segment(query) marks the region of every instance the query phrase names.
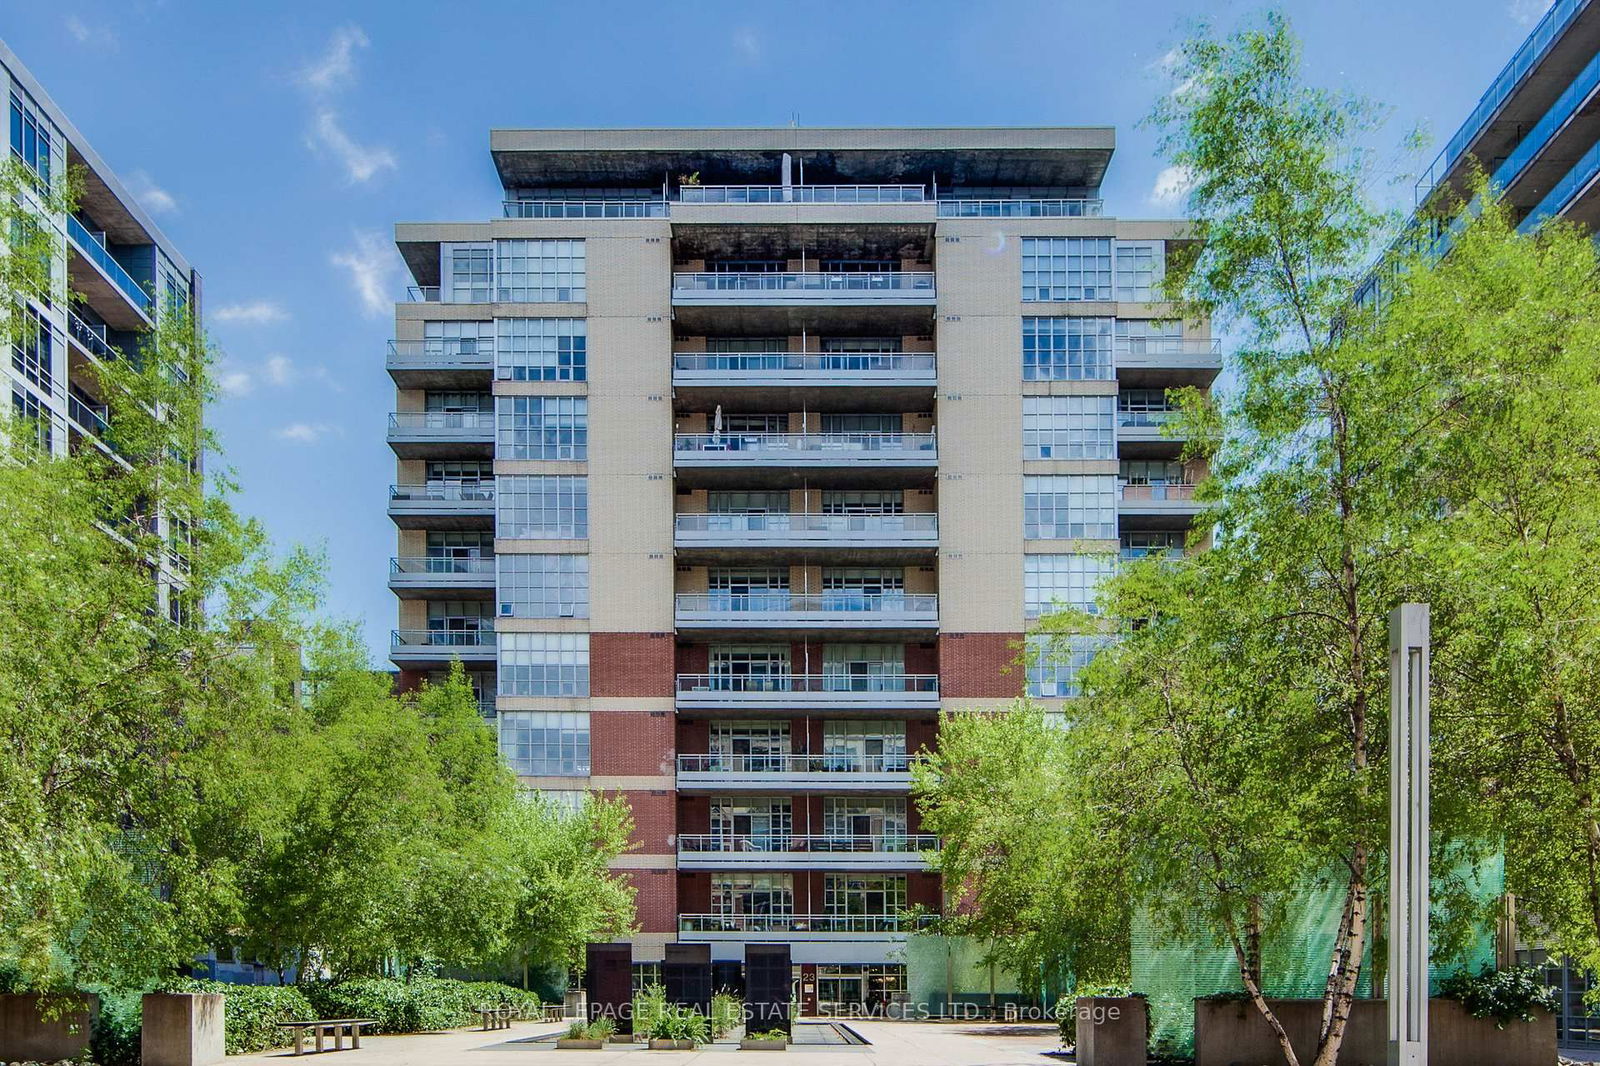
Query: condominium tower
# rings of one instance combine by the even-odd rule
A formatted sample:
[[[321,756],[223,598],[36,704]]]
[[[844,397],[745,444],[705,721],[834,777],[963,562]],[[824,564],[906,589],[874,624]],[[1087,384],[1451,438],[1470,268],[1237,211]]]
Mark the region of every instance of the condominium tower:
[[[1208,386],[1220,367],[1205,324],[1163,320],[1156,289],[1182,223],[1116,220],[1104,212],[1098,191],[1115,145],[1110,128],[493,130],[490,145],[505,201],[493,220],[397,225],[396,239],[416,286],[399,306],[387,366],[398,392],[387,435],[398,464],[388,508],[399,534],[389,581],[400,602],[391,658],[414,681],[462,660],[524,785],[574,799],[587,788],[623,794],[633,807],[637,847],[617,863],[639,889],[635,963],[648,967],[670,942],[710,942],[722,984],[735,980],[745,941],[791,943],[804,1008],[877,1003],[907,986],[904,910],[939,913],[945,901],[922,852],[936,847],[908,796],[911,760],[937,745],[937,712],[1002,708],[1026,690],[1047,703],[1074,694],[1074,665],[1016,668],[1029,623],[1056,601],[1084,607],[1120,557],[1185,550],[1197,474],[1163,430],[1172,386]]]

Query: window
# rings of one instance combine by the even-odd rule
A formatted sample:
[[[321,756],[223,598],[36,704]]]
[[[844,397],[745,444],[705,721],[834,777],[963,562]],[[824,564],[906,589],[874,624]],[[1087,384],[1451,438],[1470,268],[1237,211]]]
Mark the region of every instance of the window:
[[[821,271],[827,273],[875,273],[894,272],[900,269],[900,260],[866,259],[824,259],[820,261]]]
[[[505,554],[497,557],[497,585],[500,617],[531,618],[587,618],[589,614],[589,556],[577,554]]]
[[[710,647],[709,664],[713,687],[730,691],[784,691],[789,687],[790,665],[790,647],[784,644],[758,645],[724,645]]]
[[[53,441],[52,422],[49,410],[36,395],[19,385],[14,383],[12,393],[12,408],[14,418],[34,423],[34,438],[41,449],[47,453],[51,450]]]
[[[583,712],[545,712],[512,711],[499,714],[499,740],[501,753],[516,774],[535,776],[587,776],[590,771],[590,716]]]
[[[1112,353],[1112,318],[1023,317],[1023,380],[1111,380],[1115,377]]]
[[[1022,238],[1022,298],[1024,302],[1107,300],[1112,299],[1112,241],[1108,238]]]
[[[504,459],[535,460],[583,460],[587,458],[587,398],[566,396],[500,396],[498,400],[498,432],[497,457]]]
[[[711,610],[781,611],[787,609],[789,602],[789,574],[786,568],[711,568],[708,572],[708,598]]]
[[[53,170],[52,150],[60,141],[52,135],[53,124],[41,114],[32,101],[13,92],[10,97],[10,142],[12,153],[46,182],[50,181]]]
[[[17,372],[23,377],[47,393],[52,390],[54,338],[48,323],[33,307],[24,307],[24,315],[13,339],[12,350],[12,363]]]
[[[787,352],[788,344],[786,337],[711,337],[706,339],[706,352],[718,354],[774,354]]]
[[[1119,476],[1122,482],[1132,485],[1189,484],[1189,478],[1181,461],[1171,460],[1122,460],[1119,465]]]
[[[492,410],[492,396],[488,393],[427,391],[425,395],[425,410],[430,413],[474,413]]]
[[[424,351],[433,356],[469,356],[492,352],[494,348],[495,325],[494,321],[429,321],[424,324]]]
[[[707,513],[788,513],[790,509],[790,494],[786,491],[745,491],[711,490],[707,493]]]
[[[494,481],[493,461],[469,460],[464,461],[450,460],[428,460],[426,467],[426,481],[430,484],[476,484]]]
[[[1026,618],[1035,618],[1062,608],[1073,609],[1093,614],[1099,612],[1095,597],[1101,582],[1115,573],[1115,556],[1108,554],[1072,553],[1074,554],[1026,555],[1024,561],[1024,606]]]
[[[786,433],[788,429],[788,415],[783,413],[771,414],[725,414],[722,419],[722,431],[731,434],[753,434]],[[710,423],[715,428],[715,416]]]
[[[1116,457],[1114,415],[1115,397],[1108,395],[1029,397],[1023,399],[1023,459],[1071,459],[1078,460],[1111,459]]]
[[[822,414],[821,419],[821,432],[826,433],[875,434],[899,434],[902,430],[902,416],[896,412],[883,414]]]
[[[1158,286],[1163,277],[1164,259],[1164,242],[1118,243],[1116,249],[1116,300],[1127,302],[1149,302],[1160,297]]]
[[[787,262],[782,259],[738,259],[722,258],[720,259],[707,259],[705,263],[705,272],[730,274],[747,273],[784,273],[787,268]]]
[[[824,886],[824,908],[826,913],[833,915],[881,916],[897,916],[907,909],[907,879],[905,875],[827,874]]]
[[[430,531],[426,533],[425,554],[427,558],[443,560],[460,560],[486,558],[494,556],[494,539],[492,531]]]
[[[717,721],[710,725],[710,754],[722,757],[719,768],[725,765],[728,769],[778,771],[783,769],[783,759],[791,753],[790,724],[784,721]]]
[[[1109,539],[1116,537],[1116,477],[1109,475],[1062,475],[1024,478],[1025,539]]]
[[[1081,673],[1095,654],[1107,645],[1106,637],[1073,635],[1058,639],[1046,634],[1030,634],[1027,638],[1027,695],[1036,698],[1069,698],[1081,695]]]
[[[1152,354],[1175,353],[1181,351],[1183,336],[1182,323],[1177,321],[1161,321],[1142,319],[1118,319],[1115,326],[1118,348],[1131,354]]]
[[[1185,548],[1185,533],[1181,531],[1156,531],[1125,531],[1120,538],[1120,555],[1123,560],[1141,559],[1148,556],[1169,557],[1181,556]]]
[[[527,303],[544,302],[583,302],[586,298],[585,244],[583,240],[541,239],[537,240],[497,240],[497,300],[501,302]]]
[[[587,478],[580,476],[505,476],[497,479],[496,498],[498,536],[515,539],[585,539],[588,534]]]
[[[1158,427],[1169,421],[1177,409],[1169,399],[1165,389],[1129,389],[1119,392],[1117,399],[1118,425],[1126,427]]]
[[[791,915],[793,911],[792,874],[737,873],[712,875],[711,912],[720,915]]]
[[[551,318],[505,318],[497,320],[496,375],[499,380],[538,381],[586,381],[586,320]]]
[[[904,514],[904,490],[824,490],[822,494],[822,514]]]
[[[499,641],[499,695],[510,696],[585,697],[589,695],[589,638],[587,634],[545,634],[513,632],[502,634]]]
[[[783,851],[789,849],[792,826],[791,804],[787,798],[767,797],[712,797],[710,804],[710,825],[713,836],[739,838],[750,851]]]
[[[834,644],[824,646],[823,664],[824,690],[829,691],[901,691],[904,686],[904,649],[902,645],[866,644]]]
[[[897,353],[903,351],[903,337],[845,337],[823,338],[821,342],[821,351],[827,353]]]
[[[847,797],[829,796],[824,798],[823,820],[824,834],[841,836],[904,836],[907,831],[907,806],[905,797]]]
[[[488,245],[446,244],[440,246],[443,260],[443,291],[440,298],[445,302],[490,302],[493,298],[493,251]]]
[[[906,727],[904,721],[888,720],[826,720],[823,724],[823,753],[830,769],[852,770],[902,772],[908,769],[906,749]]]

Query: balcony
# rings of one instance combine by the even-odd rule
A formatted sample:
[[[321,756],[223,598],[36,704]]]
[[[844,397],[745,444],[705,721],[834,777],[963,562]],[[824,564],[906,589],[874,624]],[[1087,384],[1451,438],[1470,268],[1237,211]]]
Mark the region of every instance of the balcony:
[[[118,358],[119,353],[108,341],[105,327],[93,327],[70,310],[67,312],[68,324],[68,334],[72,341],[91,356],[103,362],[109,362]]]
[[[469,338],[438,338],[429,340],[389,341],[386,368],[397,387],[402,389],[445,388],[456,387],[487,391],[494,367],[494,353],[492,344]]]
[[[679,916],[679,929],[682,939],[703,941],[725,934],[743,942],[754,934],[760,939],[781,939],[790,938],[821,939],[841,936],[853,940],[883,937],[899,939],[925,925],[936,916],[926,916],[919,920],[896,914],[867,915],[859,914],[683,914]]]
[[[889,474],[897,487],[904,487],[904,474],[895,471],[920,470],[930,474],[937,466],[937,447],[934,433],[693,433],[674,436],[674,467],[681,471],[718,471],[735,481],[749,477],[751,471],[772,470],[803,478],[808,471],[829,470],[845,473]]]
[[[789,834],[785,833],[719,834],[678,834],[678,869],[751,869],[922,870],[928,867],[925,853],[938,850],[939,841],[935,835],[893,832],[860,834]]]
[[[1073,199],[940,199],[937,214],[939,218],[1047,218],[1100,217],[1103,213],[1103,200],[1096,198],[1077,198]]]
[[[784,563],[823,557],[845,565],[854,561],[862,564],[927,561],[939,543],[937,514],[828,514],[739,512],[735,513],[688,513],[675,516],[674,544],[681,561],[727,562],[738,556],[757,561]]]
[[[728,790],[789,792],[802,791],[897,793],[909,790],[914,757],[906,755],[809,754],[752,755],[751,754],[680,754],[677,758],[677,785],[679,792],[724,792]]]
[[[1119,458],[1170,458],[1181,454],[1184,437],[1171,435],[1181,412],[1175,408],[1145,408],[1125,409],[1120,407],[1116,412],[1116,436]]]
[[[677,201],[688,204],[861,204],[920,203],[928,199],[924,185],[895,184],[891,185],[740,185],[680,186]]]
[[[823,711],[892,710],[933,710],[939,707],[939,680],[937,675],[888,674],[884,675],[853,675],[843,673],[815,675],[763,675],[681,674],[677,676],[676,706],[686,710],[789,709]]]
[[[487,458],[492,456],[495,430],[495,413],[486,411],[398,412],[390,415],[387,439],[395,454],[401,459],[430,458]]]
[[[83,294],[107,322],[120,329],[133,330],[148,328],[152,323],[155,311],[153,298],[111,254],[102,241],[74,216],[69,215],[66,220],[69,245],[80,257],[72,263],[85,262],[88,268],[70,271],[74,290]]]
[[[936,301],[934,272],[872,271],[864,272],[729,272],[675,273],[671,300],[676,304],[766,306],[833,304],[932,304]]]
[[[535,219],[644,219],[667,218],[669,213],[668,202],[661,200],[503,200],[504,218]]]
[[[813,594],[773,590],[744,593],[720,592],[677,594],[674,615],[679,630],[782,630],[827,627],[834,630],[873,631],[938,628],[938,596],[930,594],[872,593],[850,590],[829,590]]]
[[[1117,379],[1123,387],[1173,387],[1187,385],[1208,386],[1220,371],[1222,364],[1220,341],[1216,339],[1133,339],[1123,338],[1116,341],[1113,348]]]
[[[390,487],[389,514],[398,527],[406,529],[441,530],[481,529],[492,527],[495,514],[495,484],[491,480],[479,482],[436,482],[425,484],[395,485]]]
[[[737,407],[757,399],[748,390],[784,390],[790,410],[816,410],[820,404],[836,407],[840,401],[855,409],[917,410],[930,406],[931,393],[937,382],[935,353],[869,352],[808,352],[730,353],[680,352],[673,356],[673,386],[679,390],[716,390],[698,401],[691,391],[679,395],[683,409],[704,410],[714,403]],[[860,387],[871,388],[871,394],[848,391]]]
[[[1160,529],[1187,529],[1196,515],[1204,508],[1195,498],[1196,485],[1171,483],[1132,484],[1118,481],[1118,514],[1121,528]]]
[[[480,598],[493,592],[495,585],[495,560],[493,556],[479,556],[473,557],[449,556],[445,557],[406,557],[392,558],[388,583],[391,590],[403,598],[455,595],[462,598]]]
[[[496,662],[496,634],[490,629],[474,630],[394,630],[391,635],[391,659],[400,669],[430,669],[444,667],[454,660],[469,664]]]

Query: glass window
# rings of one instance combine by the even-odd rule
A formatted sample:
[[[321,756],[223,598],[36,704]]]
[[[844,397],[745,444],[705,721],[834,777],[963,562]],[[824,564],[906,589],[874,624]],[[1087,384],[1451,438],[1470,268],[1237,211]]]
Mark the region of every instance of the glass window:
[[[1154,530],[1150,531],[1131,531],[1122,533],[1120,539],[1120,557],[1125,560],[1141,559],[1147,556],[1176,557],[1183,555],[1185,547],[1185,532],[1179,531]]]
[[[904,514],[904,490],[824,490],[822,494],[822,514]]]
[[[13,384],[12,395],[12,412],[14,418],[35,423],[35,440],[43,451],[48,452],[52,449],[53,436],[50,412],[40,399],[20,384]]]
[[[1164,241],[1145,242],[1119,242],[1116,247],[1116,300],[1127,302],[1148,302],[1160,298],[1159,285],[1163,277],[1164,263]]]
[[[711,754],[729,758],[729,768],[782,770],[782,758],[791,752],[790,727],[787,721],[742,721],[718,721],[711,723],[710,734]]]
[[[500,751],[516,774],[535,776],[587,776],[590,772],[590,715],[584,712],[555,712],[507,711],[498,715]]]
[[[1183,463],[1176,460],[1122,460],[1119,464],[1119,477],[1127,485],[1189,484],[1189,478]]]
[[[1116,537],[1116,477],[1112,475],[1062,475],[1024,478],[1025,537],[1031,539],[1110,539]]]
[[[1116,398],[1110,395],[1024,397],[1023,402],[1023,435],[1024,459],[1071,459],[1078,460],[1111,459],[1116,457],[1114,414]]]
[[[900,691],[904,685],[904,645],[872,644],[831,644],[824,646],[823,664],[824,688],[828,691]]]
[[[497,258],[497,299],[501,302],[524,303],[549,302],[581,302],[586,300],[585,244],[583,240],[539,239],[535,240],[501,240],[496,242]]]
[[[493,463],[487,460],[428,460],[426,467],[426,479],[429,484],[478,484],[484,482],[492,482],[494,478]]]
[[[1027,638],[1027,695],[1036,698],[1071,698],[1081,695],[1081,673],[1096,653],[1108,644],[1106,637],[1074,635],[1062,639],[1046,634],[1030,634]]]
[[[506,696],[586,697],[589,693],[589,638],[587,634],[547,634],[513,632],[501,634],[499,639],[498,672],[499,695]]]
[[[425,395],[425,411],[432,413],[474,413],[492,410],[492,397],[490,393],[427,391]]]
[[[905,722],[896,720],[826,720],[823,724],[823,755],[838,760],[838,769],[851,770],[903,772],[908,768]]]
[[[441,300],[445,302],[489,302],[493,297],[493,262],[492,249],[486,244],[446,244],[441,245],[443,264],[443,290]]]
[[[827,433],[896,434],[902,432],[902,416],[897,413],[871,414],[825,414],[821,418],[821,432]]]
[[[763,354],[786,353],[788,346],[787,337],[709,337],[706,341],[706,352],[720,354]]]
[[[849,797],[829,796],[824,798],[823,820],[825,833],[829,835],[862,836],[904,835],[907,831],[907,806],[905,797]]]
[[[1022,238],[1022,298],[1024,302],[1107,300],[1112,299],[1112,239],[1064,237],[1060,238]]]
[[[1034,317],[1023,317],[1023,380],[1111,380],[1115,377],[1112,353],[1112,318]]]
[[[492,532],[481,531],[430,531],[426,532],[425,551],[426,557],[437,559],[465,559],[486,558],[494,556],[494,537]]]
[[[1117,399],[1118,422],[1119,426],[1158,427],[1170,420],[1177,408],[1164,389],[1127,389],[1119,392]]]
[[[1024,558],[1024,605],[1026,618],[1035,618],[1058,609],[1069,608],[1093,614],[1099,612],[1095,597],[1101,582],[1115,573],[1115,556],[1103,553],[1072,553],[1045,555],[1029,554]]]
[[[500,396],[498,400],[498,432],[497,457],[504,459],[529,460],[584,460],[587,456],[587,397],[561,396]]]
[[[15,369],[21,376],[47,393],[53,388],[54,338],[49,323],[31,305],[23,308],[23,320],[15,332],[12,345],[12,362]]]
[[[586,381],[586,320],[557,318],[503,318],[497,320],[496,371],[498,379],[526,381]]]
[[[735,682],[731,679],[770,678],[786,678],[790,673],[790,649],[788,645],[733,645],[711,646],[709,658],[710,673],[715,677],[729,679],[730,683],[745,684],[745,681]]]
[[[711,896],[712,912],[719,915],[793,915],[793,898],[792,875],[775,873],[713,874]]]
[[[722,419],[722,431],[729,434],[752,433],[788,433],[789,416],[783,412],[769,414],[725,414]],[[715,429],[715,416],[708,423]]]
[[[581,554],[504,554],[497,557],[497,585],[500,617],[531,618],[587,618],[589,614],[589,557]]]
[[[500,537],[518,539],[585,539],[588,534],[587,478],[580,476],[513,476],[498,477],[496,486],[497,531]]]
[[[824,885],[824,911],[830,915],[897,916],[907,909],[907,877],[902,874],[827,874]]]
[[[821,351],[825,353],[897,353],[903,351],[903,338],[898,336],[892,337],[845,337],[823,338],[821,342]]]
[[[1167,354],[1181,351],[1183,336],[1183,327],[1180,321],[1162,321],[1143,319],[1119,319],[1116,323],[1116,337],[1119,349],[1132,354]]]
[[[707,512],[712,513],[788,513],[790,509],[790,493],[781,490],[757,491],[710,490],[707,494]]]
[[[792,826],[791,804],[789,798],[746,796],[742,797],[713,797],[710,802],[710,828],[714,836],[739,838],[748,850],[763,851],[788,851]]]
[[[494,346],[495,326],[494,321],[430,321],[424,323],[424,350],[431,355],[472,355],[492,351]]]
[[[40,113],[33,101],[13,91],[10,97],[10,142],[12,153],[46,182],[50,181],[53,170],[52,149],[60,146],[61,140],[53,135],[54,125]]]

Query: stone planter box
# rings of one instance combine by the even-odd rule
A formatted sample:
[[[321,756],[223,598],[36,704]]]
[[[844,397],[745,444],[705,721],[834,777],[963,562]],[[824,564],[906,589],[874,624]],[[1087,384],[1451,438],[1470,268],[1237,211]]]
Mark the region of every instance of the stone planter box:
[[[650,1050],[678,1050],[691,1051],[696,1048],[696,1043],[692,1040],[680,1040],[651,1038],[648,1045]]]
[[[761,1040],[745,1038],[740,1041],[739,1050],[758,1051],[787,1051],[788,1042],[779,1040]]]
[[[1076,1061],[1079,1066],[1145,1066],[1148,1041],[1148,1003],[1143,997],[1084,997],[1076,999],[1074,1006],[1076,1014]]]
[[[604,1048],[606,1042],[599,1040],[559,1038],[556,1042],[556,1048],[562,1050],[600,1050]]]
[[[68,996],[69,1004],[57,1002],[58,1016],[47,1019],[40,1012],[41,995],[36,994],[2,994],[0,998],[0,1062],[23,1061],[56,1062],[65,1059],[75,1059],[87,1052],[93,1021],[99,1010],[99,996],[83,994]]]
[[[224,994],[149,993],[142,996],[141,1063],[145,1066],[209,1066],[222,1061],[225,1056],[224,1033]]]
[[[1554,1016],[1538,1011],[1533,1022],[1514,1022],[1501,1030],[1492,1019],[1474,1019],[1456,1001],[1434,998],[1429,1003],[1429,1066],[1460,1066],[1465,1063],[1492,1063],[1496,1066],[1550,1066],[1557,1061]],[[1283,1063],[1283,1057],[1271,1030],[1250,1001],[1195,1000],[1195,1066],[1259,1066]],[[1340,1055],[1340,1066],[1387,1066],[1386,1002],[1378,1000],[1355,1000]],[[1313,1056],[1321,1015],[1321,999],[1268,999],[1303,1063]]]
[[[613,1044],[632,1044],[636,1042],[635,1036],[631,1034],[619,1033],[614,1033],[609,1037],[609,1042]]]

